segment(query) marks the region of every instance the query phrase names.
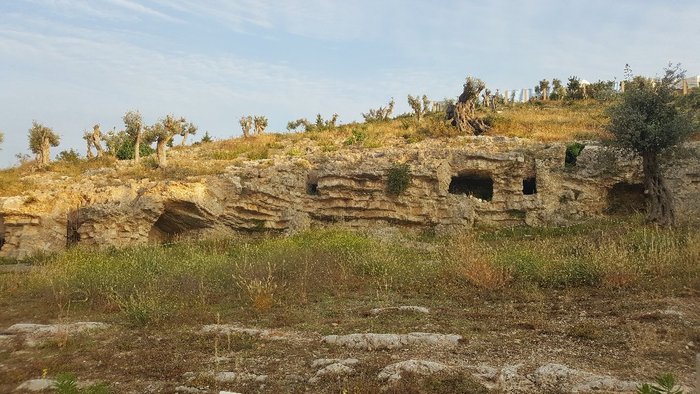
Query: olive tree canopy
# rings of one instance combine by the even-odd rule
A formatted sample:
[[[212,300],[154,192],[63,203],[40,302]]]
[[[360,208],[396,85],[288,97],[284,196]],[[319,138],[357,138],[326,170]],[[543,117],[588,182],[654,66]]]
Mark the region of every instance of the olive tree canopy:
[[[37,122],[34,120],[32,126],[29,130],[28,136],[29,138],[29,149],[36,155],[38,164],[41,166],[49,165],[50,161],[50,147],[55,147],[59,145],[60,137],[52,129]]]
[[[637,76],[628,81],[620,98],[608,111],[610,118],[608,129],[615,137],[615,141],[619,146],[634,151],[642,157],[644,178],[648,205],[647,220],[665,227],[674,224],[673,196],[666,184],[659,162],[659,154],[678,145],[690,134],[694,127],[692,114],[685,108],[679,105],[679,96],[674,86],[685,76],[679,65],[674,67],[670,66],[664,70],[664,76],[658,80]]]

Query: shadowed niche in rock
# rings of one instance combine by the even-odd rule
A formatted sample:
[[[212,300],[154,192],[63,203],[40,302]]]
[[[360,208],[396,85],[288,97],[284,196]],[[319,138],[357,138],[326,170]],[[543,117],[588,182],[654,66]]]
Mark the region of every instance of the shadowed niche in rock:
[[[306,193],[309,195],[319,195],[318,182],[318,176],[314,173],[310,173],[307,178],[306,189]]]
[[[536,179],[535,177],[531,177],[523,180],[523,195],[532,195],[537,194],[537,186]]]
[[[606,209],[606,213],[611,214],[629,214],[637,212],[644,212],[646,209],[646,198],[644,185],[639,183],[631,183],[621,182],[613,185],[608,191],[607,202],[608,200],[608,206]]]
[[[493,197],[493,180],[489,174],[478,172],[466,172],[452,177],[448,190],[450,194],[464,195],[471,196],[487,201],[491,201]]]
[[[5,232],[4,215],[0,214],[0,249],[1,251],[5,243]]]
[[[211,214],[193,202],[177,200],[171,200],[164,203],[164,209],[162,213],[154,224],[149,235],[150,239],[156,241],[169,241],[174,237],[190,231],[203,229],[211,227],[213,223],[213,219]]]
[[[79,229],[81,224],[80,218],[80,214],[79,210],[72,210],[67,214],[66,223],[66,246],[69,247],[75,245],[80,242],[80,238]]]

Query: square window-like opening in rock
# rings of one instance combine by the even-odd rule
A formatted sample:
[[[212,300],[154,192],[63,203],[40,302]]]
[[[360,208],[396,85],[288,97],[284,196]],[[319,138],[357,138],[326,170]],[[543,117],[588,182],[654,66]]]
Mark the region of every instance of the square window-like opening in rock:
[[[319,195],[318,183],[310,182],[306,184],[308,185],[307,186],[306,191],[308,195]]]
[[[523,180],[523,187],[522,191],[523,195],[533,195],[537,193],[537,185],[535,176],[530,178],[527,178]]]
[[[1,214],[0,217],[0,250],[1,250],[5,243],[5,231],[4,218]]]
[[[476,173],[470,173],[466,174],[462,174],[452,177],[448,191],[452,194],[472,196],[487,201],[491,201],[493,197],[493,179],[488,174]]]
[[[608,206],[605,213],[612,214],[631,214],[637,212],[644,212],[646,209],[646,198],[644,185],[640,183],[631,183],[621,182],[613,185],[608,191]]]

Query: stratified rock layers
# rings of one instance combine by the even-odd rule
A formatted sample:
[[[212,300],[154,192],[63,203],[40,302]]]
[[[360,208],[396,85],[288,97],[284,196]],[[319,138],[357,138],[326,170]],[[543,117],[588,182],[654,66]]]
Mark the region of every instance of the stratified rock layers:
[[[56,251],[77,243],[99,246],[122,246],[165,241],[176,237],[216,231],[299,231],[311,226],[339,222],[351,227],[397,226],[446,230],[476,225],[497,227],[517,225],[544,226],[566,225],[611,212],[625,212],[644,208],[640,160],[613,149],[589,143],[572,167],[564,165],[566,145],[500,137],[461,137],[448,141],[426,141],[411,145],[371,150],[349,149],[302,158],[282,157],[248,162],[227,168],[224,174],[189,178],[185,181],[107,180],[95,174],[78,181],[52,182],[21,196],[0,198],[0,257],[24,258],[38,252]],[[698,217],[700,210],[700,143],[685,145],[684,154],[669,160],[664,172],[673,191],[679,216]],[[411,174],[409,186],[399,196],[388,193],[389,170],[398,164],[407,164]]]

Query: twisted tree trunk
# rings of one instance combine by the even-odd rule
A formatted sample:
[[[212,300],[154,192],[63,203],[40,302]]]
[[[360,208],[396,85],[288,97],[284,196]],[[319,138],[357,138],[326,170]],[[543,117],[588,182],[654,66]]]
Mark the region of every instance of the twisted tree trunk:
[[[88,159],[92,159],[94,156],[92,150],[92,144],[90,140],[91,139],[86,139],[87,151],[87,157]]]
[[[100,158],[103,154],[103,149],[101,143],[101,139],[99,131],[97,131],[93,133],[92,139],[94,148],[95,146],[96,153],[96,157]]]
[[[44,138],[41,145],[41,150],[38,156],[39,162],[40,162],[40,166],[46,166],[50,164],[50,143],[48,139]]]
[[[157,142],[157,146],[156,150],[158,162],[158,167],[161,168],[165,168],[167,165],[166,150],[166,146],[168,141],[165,139],[158,139]]]
[[[481,119],[477,118],[475,115],[475,106],[473,102],[459,102],[455,105],[453,117],[453,125],[461,132],[475,135],[479,135],[489,130],[490,127]]]
[[[672,193],[666,184],[658,162],[658,152],[654,151],[647,151],[642,153],[644,179],[647,196],[647,221],[655,223],[663,227],[669,227],[673,225],[675,221],[675,215],[673,205],[673,198]]]
[[[137,164],[140,160],[140,154],[141,136],[141,132],[139,132],[136,136],[135,140],[134,149],[134,160]]]

